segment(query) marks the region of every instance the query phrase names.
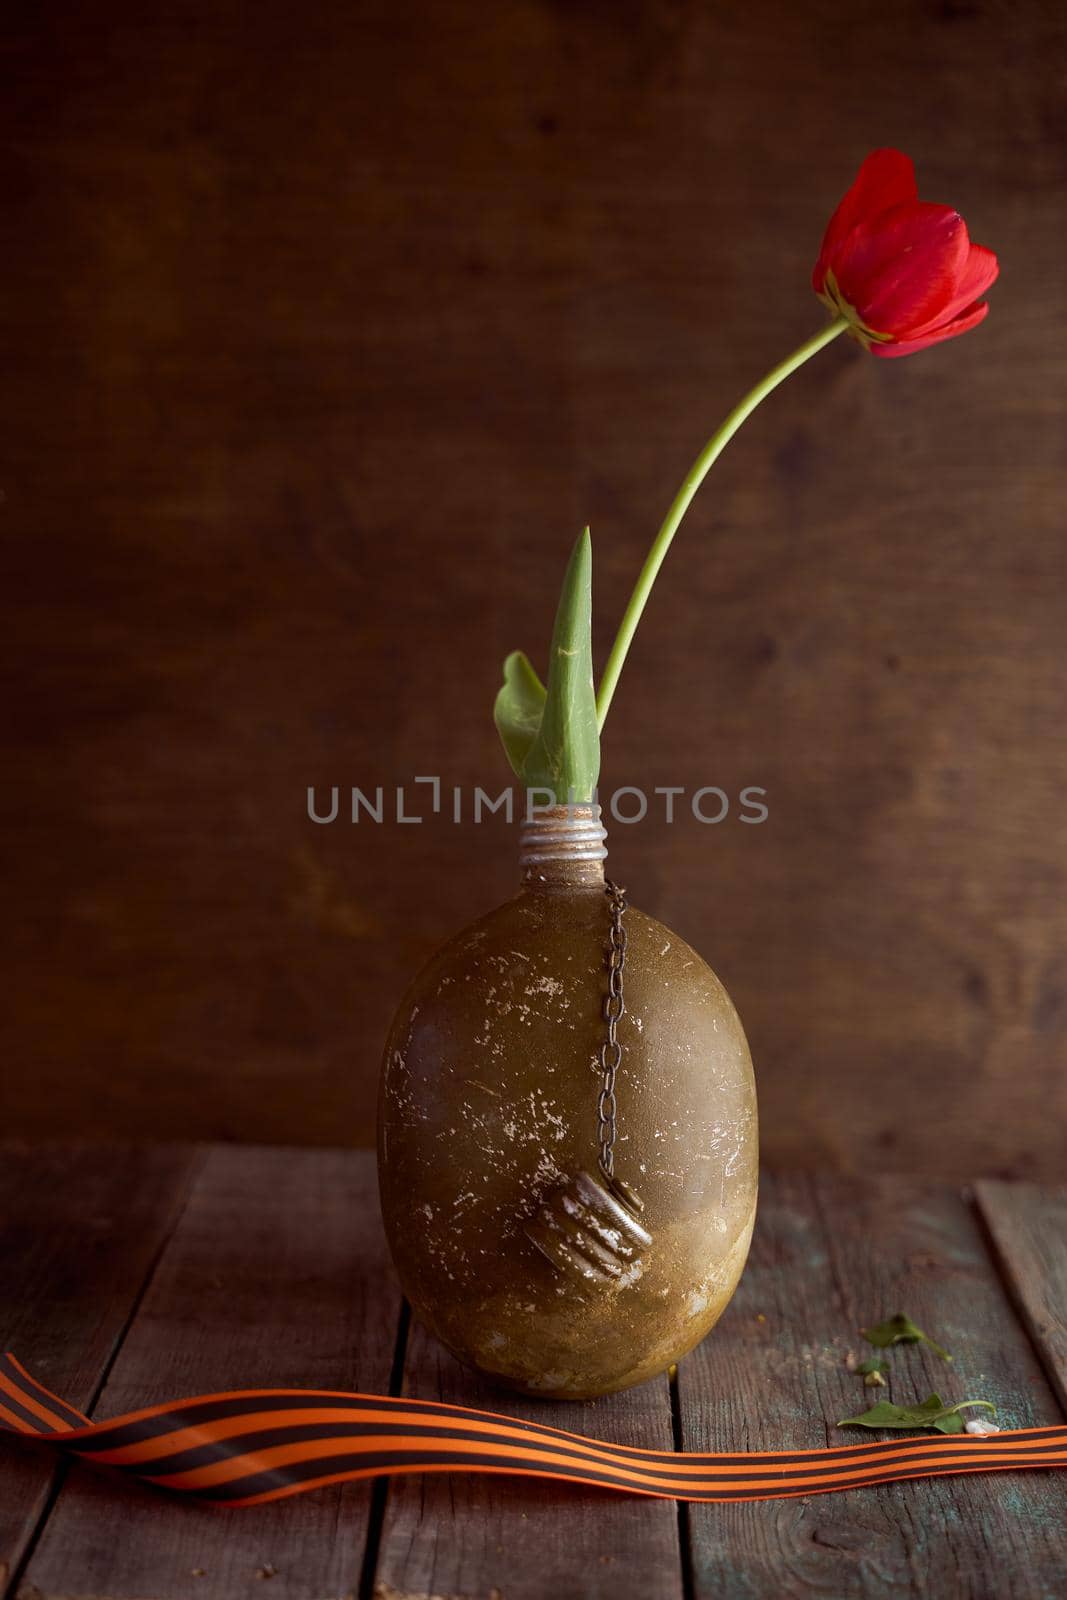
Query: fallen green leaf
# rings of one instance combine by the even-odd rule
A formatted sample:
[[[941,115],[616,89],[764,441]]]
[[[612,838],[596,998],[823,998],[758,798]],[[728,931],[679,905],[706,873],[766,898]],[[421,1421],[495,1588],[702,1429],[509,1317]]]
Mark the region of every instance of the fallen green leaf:
[[[860,1330],[863,1338],[876,1347],[886,1348],[899,1343],[925,1342],[944,1362],[952,1361],[952,1355],[916,1326],[908,1316],[899,1313],[887,1320],[870,1328]]]
[[[977,1407],[985,1409],[996,1415],[996,1407],[990,1403],[978,1400],[966,1400],[947,1407],[940,1397],[935,1393],[919,1404],[911,1406],[901,1406],[888,1401],[881,1401],[865,1413],[839,1422],[838,1427],[855,1426],[873,1429],[912,1429],[933,1428],[942,1433],[953,1434],[963,1431],[963,1419],[960,1414],[964,1409]]]
[[[858,1364],[854,1370],[859,1374],[865,1376],[870,1374],[881,1373],[887,1370],[888,1364],[884,1357],[872,1357]]]

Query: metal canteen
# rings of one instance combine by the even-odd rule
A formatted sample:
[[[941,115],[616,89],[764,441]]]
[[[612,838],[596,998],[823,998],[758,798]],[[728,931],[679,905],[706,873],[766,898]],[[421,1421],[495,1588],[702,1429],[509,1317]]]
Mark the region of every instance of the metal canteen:
[[[751,1061],[740,1022],[723,986],[699,956],[675,934],[631,904],[626,911],[625,1009],[617,1028],[621,1051],[614,1087],[616,1130],[610,1173],[603,1170],[601,1101],[612,920],[603,878],[604,834],[596,808],[557,809],[522,827],[523,884],[519,894],[454,937],[430,959],[403,999],[386,1042],[379,1103],[379,1172],[384,1222],[402,1287],[419,1319],[462,1360],[516,1389],[541,1396],[592,1397],[630,1386],[665,1370],[709,1331],[730,1299],[747,1257],[757,1198],[757,1122]]]

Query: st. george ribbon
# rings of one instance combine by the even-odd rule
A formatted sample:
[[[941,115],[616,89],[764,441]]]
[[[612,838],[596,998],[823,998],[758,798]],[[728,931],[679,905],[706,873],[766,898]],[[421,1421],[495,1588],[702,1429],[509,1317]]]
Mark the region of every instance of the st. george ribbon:
[[[991,1436],[926,1436],[797,1451],[696,1453],[664,1452],[613,1444],[499,1414],[416,1399],[318,1390],[253,1389],[193,1397],[95,1423],[36,1382],[10,1353],[0,1358],[0,1427],[161,1487],[230,1505],[253,1506],[340,1482],[402,1473],[479,1472],[543,1478],[677,1500],[716,1502],[772,1499],[858,1488],[884,1482],[955,1474],[1067,1466],[1067,1425],[1010,1430]]]

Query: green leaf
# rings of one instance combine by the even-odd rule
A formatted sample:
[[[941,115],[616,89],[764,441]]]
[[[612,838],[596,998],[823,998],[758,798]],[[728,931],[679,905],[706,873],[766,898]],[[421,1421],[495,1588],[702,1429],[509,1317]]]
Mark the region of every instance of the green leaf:
[[[884,1357],[872,1357],[858,1364],[855,1369],[858,1374],[865,1376],[872,1374],[885,1372],[889,1366]]]
[[[891,1318],[870,1328],[861,1330],[862,1337],[877,1348],[886,1348],[899,1343],[925,1342],[943,1361],[949,1362],[953,1359],[952,1355],[944,1349],[914,1324],[906,1315],[899,1313]]]
[[[545,701],[539,726],[526,755],[521,774],[526,787],[550,790],[559,803],[590,801],[599,776],[600,748],[592,667],[591,638],[591,540],[587,527],[576,543],[565,576],[554,627]]]
[[[978,1400],[966,1400],[948,1407],[935,1392],[919,1404],[912,1406],[901,1406],[882,1400],[864,1414],[838,1422],[838,1427],[855,1426],[873,1429],[912,1429],[933,1428],[942,1433],[953,1434],[963,1431],[963,1419],[960,1413],[967,1408],[981,1407],[996,1415],[996,1408],[991,1403]]]
[[[546,690],[526,655],[520,651],[513,651],[506,659],[504,665],[504,682],[497,695],[494,706],[494,721],[513,771],[521,778],[525,760],[539,729],[546,697]]]

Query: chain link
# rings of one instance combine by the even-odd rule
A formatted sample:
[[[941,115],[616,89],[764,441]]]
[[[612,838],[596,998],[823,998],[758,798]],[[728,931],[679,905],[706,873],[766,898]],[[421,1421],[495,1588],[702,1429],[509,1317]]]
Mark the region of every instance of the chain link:
[[[627,933],[622,920],[627,904],[624,888],[608,880],[606,886],[611,912],[611,928],[607,959],[609,979],[608,990],[604,1003],[604,1018],[607,1023],[607,1035],[600,1048],[599,1059],[602,1075],[602,1083],[597,1102],[599,1155],[599,1164],[605,1178],[612,1179],[617,1126],[616,1076],[622,1059],[622,1048],[617,1036],[618,1023],[626,1012],[623,994],[623,975],[626,959]]]

